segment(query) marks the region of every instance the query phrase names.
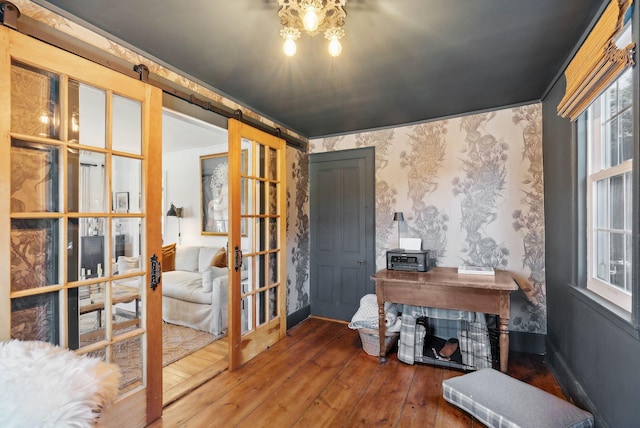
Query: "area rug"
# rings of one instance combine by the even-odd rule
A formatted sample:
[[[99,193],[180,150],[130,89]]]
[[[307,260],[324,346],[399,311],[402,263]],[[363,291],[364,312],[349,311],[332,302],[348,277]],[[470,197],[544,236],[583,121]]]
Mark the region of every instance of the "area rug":
[[[168,365],[196,351],[218,339],[225,335],[215,336],[207,332],[194,329],[173,324],[163,321],[162,331],[163,335],[163,367]],[[129,341],[127,345],[122,347],[116,358],[121,365],[132,366],[136,366],[125,362],[130,358],[135,358],[134,356],[140,347],[134,348],[133,341]],[[80,327],[82,332],[90,332],[99,328],[95,316],[84,315],[80,317]],[[114,321],[120,322],[131,319],[134,315],[126,316],[129,312],[123,311],[119,311]],[[132,326],[122,330],[118,330],[117,334],[121,334],[136,327]],[[88,344],[98,339],[95,338],[87,341]]]
[[[215,336],[210,333],[168,323],[163,321],[163,367],[185,357],[224,336]],[[115,343],[113,347],[114,353],[114,361],[120,368],[121,372],[120,391],[127,390],[140,384],[142,378],[141,349],[139,337]],[[104,350],[90,354],[104,359]]]
[[[163,322],[163,367],[168,365],[198,350],[211,343],[219,338],[207,332],[202,331]]]

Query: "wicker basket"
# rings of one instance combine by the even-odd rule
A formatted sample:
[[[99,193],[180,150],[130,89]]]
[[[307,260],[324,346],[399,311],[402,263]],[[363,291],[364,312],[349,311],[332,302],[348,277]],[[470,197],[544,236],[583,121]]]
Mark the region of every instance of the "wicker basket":
[[[379,347],[379,335],[377,329],[360,328],[358,329],[364,351],[368,354],[374,356],[380,356]],[[399,332],[389,333],[387,332],[385,339],[385,356],[396,343],[399,336]]]

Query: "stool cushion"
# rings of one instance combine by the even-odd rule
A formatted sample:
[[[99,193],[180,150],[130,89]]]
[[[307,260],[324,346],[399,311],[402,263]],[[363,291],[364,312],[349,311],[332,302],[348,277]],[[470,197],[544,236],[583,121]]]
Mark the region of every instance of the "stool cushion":
[[[544,391],[513,378],[496,370],[488,368],[443,381],[443,396],[446,401],[461,408],[486,425],[492,427],[531,427],[540,428],[547,427],[551,428],[566,427],[593,427],[594,419],[590,413],[579,408],[566,401]]]

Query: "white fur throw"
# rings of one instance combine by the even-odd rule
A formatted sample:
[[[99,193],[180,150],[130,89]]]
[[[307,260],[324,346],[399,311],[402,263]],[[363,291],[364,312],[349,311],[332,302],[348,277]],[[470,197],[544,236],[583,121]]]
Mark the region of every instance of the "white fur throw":
[[[89,427],[94,426],[103,407],[111,402],[117,397],[120,373],[117,365],[106,363],[96,358],[78,355],[71,351],[44,342],[11,340],[7,342],[0,342],[0,427]]]

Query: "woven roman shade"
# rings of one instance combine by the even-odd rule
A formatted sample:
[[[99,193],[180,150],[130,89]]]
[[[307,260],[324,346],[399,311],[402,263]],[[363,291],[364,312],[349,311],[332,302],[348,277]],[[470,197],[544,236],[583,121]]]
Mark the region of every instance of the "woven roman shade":
[[[559,116],[568,117],[573,121],[628,67],[634,65],[633,55],[635,47],[633,42],[620,49],[616,44],[616,40],[624,25],[625,15],[633,3],[633,0],[612,0],[570,63],[565,71],[566,83],[566,93],[557,108]]]

